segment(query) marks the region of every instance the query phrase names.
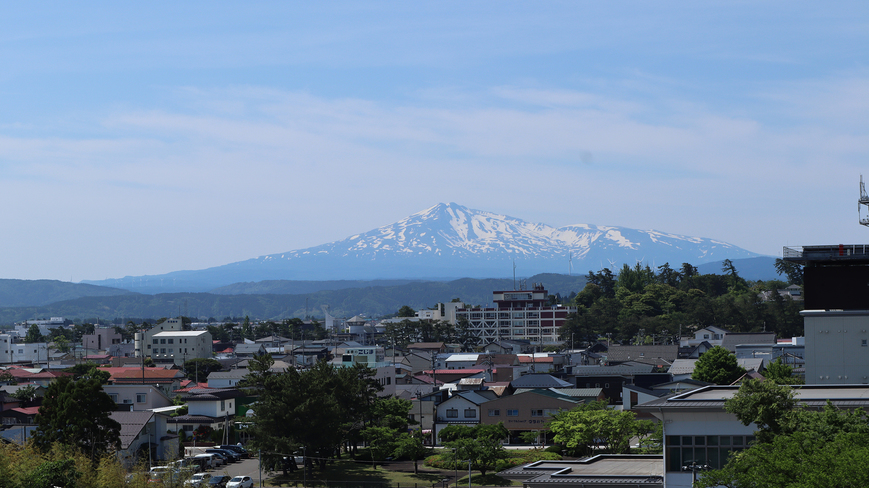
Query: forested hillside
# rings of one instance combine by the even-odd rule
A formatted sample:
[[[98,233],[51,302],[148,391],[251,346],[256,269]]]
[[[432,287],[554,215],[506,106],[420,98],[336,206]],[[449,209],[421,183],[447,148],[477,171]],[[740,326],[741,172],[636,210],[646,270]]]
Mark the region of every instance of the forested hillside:
[[[587,285],[575,298],[578,310],[562,328],[562,339],[569,340],[572,333],[577,344],[608,335],[615,341],[637,343],[665,343],[674,341],[681,331],[683,336],[694,328],[715,325],[737,332],[775,331],[779,337],[803,336],[802,302],[781,297],[775,290],[785,288],[789,283],[780,280],[752,281],[742,278],[731,261],[724,260],[721,274],[700,274],[695,266],[685,263],[678,269],[672,269],[668,265],[660,266],[656,271],[647,266],[625,266],[615,275],[608,269],[589,273]],[[790,282],[800,284],[801,270],[788,269],[784,274]]]
[[[0,308],[0,324],[8,324],[38,317],[61,316],[72,319],[95,319],[112,320],[130,318],[156,318],[183,315],[200,318],[249,317],[253,319],[279,320],[308,315],[323,318],[321,306],[328,305],[332,315],[339,317],[359,314],[371,317],[378,317],[393,314],[405,304],[415,309],[432,308],[437,302],[448,302],[456,298],[475,305],[489,305],[492,299],[492,291],[512,289],[514,281],[505,279],[462,279],[449,282],[413,282],[396,286],[373,286],[294,295],[261,294],[222,295],[206,293],[181,293],[150,295],[131,294],[109,297],[86,297],[35,307]],[[585,286],[586,277],[548,274],[534,276],[524,281],[529,288],[534,282],[543,283],[551,293],[566,297],[574,294]]]

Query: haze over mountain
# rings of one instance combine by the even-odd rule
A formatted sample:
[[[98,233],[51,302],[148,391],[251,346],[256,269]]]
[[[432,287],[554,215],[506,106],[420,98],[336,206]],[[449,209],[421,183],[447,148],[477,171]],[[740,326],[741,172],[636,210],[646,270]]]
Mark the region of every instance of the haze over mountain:
[[[650,230],[638,230],[621,227],[579,224],[556,228],[548,225],[472,209],[453,203],[441,203],[392,224],[341,240],[309,248],[265,256],[202,270],[178,271],[169,274],[84,282],[145,293],[189,291],[205,291],[235,283],[270,280],[335,280],[497,278],[512,277],[514,269],[518,277],[542,273],[583,274],[606,267],[616,271],[626,263],[646,262],[653,267],[668,262],[675,268],[685,261],[696,265],[730,259],[752,258],[760,255],[721,241]]]

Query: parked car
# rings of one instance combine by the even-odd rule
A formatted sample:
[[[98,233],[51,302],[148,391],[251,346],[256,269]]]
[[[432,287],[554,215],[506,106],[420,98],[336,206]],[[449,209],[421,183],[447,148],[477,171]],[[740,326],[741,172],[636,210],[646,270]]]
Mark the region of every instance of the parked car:
[[[248,476],[236,476],[227,483],[226,488],[253,488],[253,479]]]
[[[204,487],[208,486],[208,482],[212,476],[207,473],[198,473],[193,475],[190,479],[185,482],[185,486],[197,488]]]
[[[194,457],[196,459],[206,459],[210,470],[218,467],[224,463],[224,459],[220,457],[216,454],[210,453],[205,454],[199,454]]]
[[[207,484],[207,488],[225,488],[228,483],[232,477],[223,475],[216,475],[211,477]]]
[[[237,453],[243,458],[249,458],[251,454],[247,450],[240,446],[236,445],[222,445],[218,448],[230,450]]]
[[[217,449],[211,448],[213,449],[206,449],[206,454],[214,454],[222,458],[225,464],[229,464],[230,462],[234,462],[236,459],[234,454],[230,454],[228,451]]]

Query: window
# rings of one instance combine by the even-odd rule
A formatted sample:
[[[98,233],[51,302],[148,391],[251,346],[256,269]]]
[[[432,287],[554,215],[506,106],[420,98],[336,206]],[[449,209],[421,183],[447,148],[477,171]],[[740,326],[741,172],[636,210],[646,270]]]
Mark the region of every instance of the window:
[[[173,353],[173,348],[168,348],[168,353],[171,354]]]
[[[192,432],[193,430],[193,425],[183,425],[183,430],[186,432]]]
[[[166,354],[166,348],[161,348],[161,354]]]
[[[543,410],[541,409],[532,409],[531,412],[531,416],[534,417],[542,417],[543,415]]]
[[[861,344],[862,347],[867,347],[867,339],[862,339]]]
[[[116,393],[110,393],[109,395],[111,398],[113,402],[117,403],[118,399],[118,394]]]
[[[166,344],[166,339],[160,339],[160,344]]]
[[[221,400],[220,405],[220,409],[221,411],[226,409],[226,407],[225,400]]]
[[[711,466],[714,469],[721,469],[731,454],[747,448],[754,440],[754,436],[667,436],[665,446],[667,450],[667,471],[682,471],[682,466],[693,461]]]
[[[519,412],[518,409],[507,409],[506,412],[507,416],[512,417],[517,417]]]
[[[156,339],[153,339],[153,344],[157,345],[158,343],[159,345],[158,339],[154,338]]]
[[[472,408],[468,408],[464,410],[464,418],[476,418],[476,410]]]
[[[168,340],[168,344],[173,344],[174,339],[173,338],[169,338]]]
[[[500,410],[498,409],[488,409],[488,416],[492,417],[496,416],[500,416]]]
[[[608,388],[610,387],[610,384],[609,383],[605,383],[605,386],[603,387]]]
[[[454,408],[450,408],[452,409],[447,409],[446,414],[447,418],[458,418],[458,410]]]
[[[136,396],[136,402],[139,403],[145,403],[147,398],[147,394],[145,393],[137,393]]]

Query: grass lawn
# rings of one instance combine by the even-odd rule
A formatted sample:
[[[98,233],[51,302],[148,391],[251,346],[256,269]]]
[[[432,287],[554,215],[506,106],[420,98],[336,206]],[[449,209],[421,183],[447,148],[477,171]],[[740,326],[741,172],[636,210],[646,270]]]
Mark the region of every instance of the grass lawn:
[[[325,471],[314,470],[314,476],[308,476],[307,486],[326,486],[327,479],[330,487],[340,488],[341,482],[361,482],[394,486],[424,488],[432,487],[439,488],[443,485],[443,478],[449,478],[448,485],[454,485],[454,471],[438,469],[424,466],[422,460],[419,461],[419,474],[413,474],[413,463],[395,462],[373,469],[370,463],[358,463],[349,459],[339,459],[328,465]],[[472,486],[500,486],[521,485],[491,474],[483,477],[476,470],[472,475]],[[268,479],[268,486],[299,487],[303,485],[302,472],[298,471],[285,478],[279,475]],[[459,470],[459,487],[467,486],[467,473]]]

